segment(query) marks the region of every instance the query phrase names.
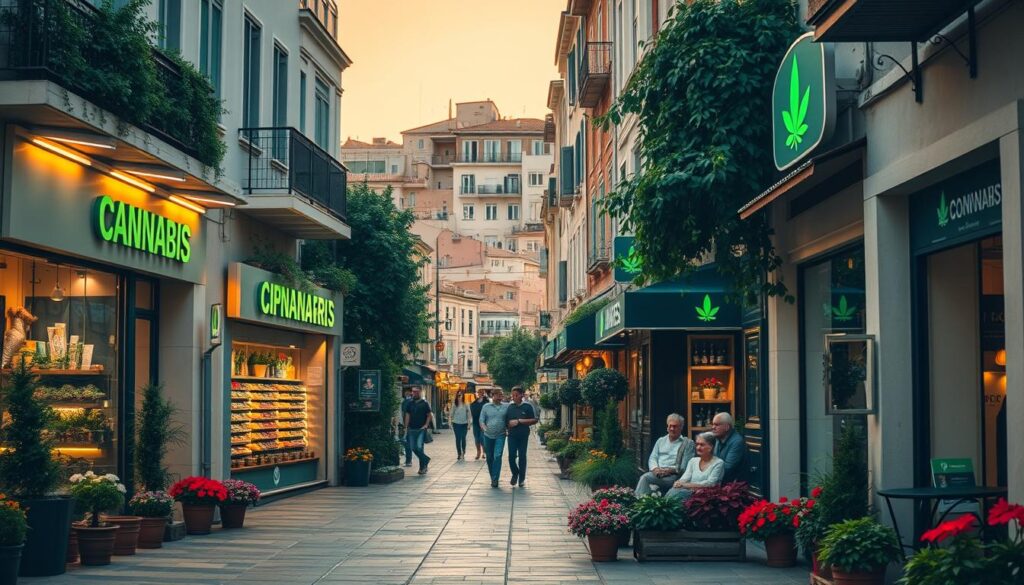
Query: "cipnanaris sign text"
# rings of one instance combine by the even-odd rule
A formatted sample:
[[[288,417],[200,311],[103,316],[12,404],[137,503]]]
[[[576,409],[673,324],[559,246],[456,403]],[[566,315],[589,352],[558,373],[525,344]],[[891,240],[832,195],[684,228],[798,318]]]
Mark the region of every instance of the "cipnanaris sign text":
[[[330,299],[271,282],[265,281],[259,284],[258,293],[258,306],[262,314],[293,320],[308,324],[330,328],[334,327],[335,321],[335,302]]]

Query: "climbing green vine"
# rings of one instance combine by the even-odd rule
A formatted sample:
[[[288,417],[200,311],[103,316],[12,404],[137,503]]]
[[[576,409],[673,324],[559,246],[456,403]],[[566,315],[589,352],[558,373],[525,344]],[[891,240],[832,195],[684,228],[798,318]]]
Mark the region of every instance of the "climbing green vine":
[[[719,271],[747,301],[763,294],[785,296],[787,287],[773,275],[782,263],[771,242],[769,228],[763,213],[741,221],[736,211],[769,184],[773,175],[771,145],[771,90],[777,68],[792,40],[799,34],[796,4],[790,0],[695,0],[691,3],[677,3],[674,12],[637,68],[622,95],[598,124],[618,124],[628,114],[637,114],[642,169],[618,185],[606,201],[607,211],[621,220],[626,230],[635,232],[636,253],[643,258],[641,281],[661,280],[689,272],[713,254]],[[793,113],[799,119],[799,100]],[[794,125],[795,134],[800,134],[800,124]]]

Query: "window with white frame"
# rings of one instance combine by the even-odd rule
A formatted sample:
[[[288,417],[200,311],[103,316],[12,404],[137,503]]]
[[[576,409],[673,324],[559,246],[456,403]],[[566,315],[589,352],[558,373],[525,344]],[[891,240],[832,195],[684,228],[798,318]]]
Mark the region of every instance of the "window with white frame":
[[[463,219],[468,220],[473,220],[475,213],[475,206],[471,204],[464,204],[462,210],[463,208]]]
[[[518,220],[520,216],[520,206],[517,204],[509,204],[507,207],[507,220]]]
[[[159,0],[157,24],[158,28],[158,45],[163,49],[174,52],[180,51],[181,47],[181,17],[182,9],[181,0]]]
[[[501,142],[498,140],[484,140],[484,162],[496,162],[500,160],[500,156]]]
[[[485,219],[493,221],[493,220],[497,220],[497,204],[486,204],[485,209]]]
[[[543,140],[531,140],[531,151],[532,155],[536,156],[544,154],[544,144]]]
[[[462,162],[477,162],[478,158],[478,142],[474,140],[464,140],[462,143]]]
[[[382,160],[364,160],[362,161],[346,161],[346,165],[351,173],[356,174],[381,174],[385,172],[386,161]]]
[[[314,140],[322,149],[329,150],[330,136],[330,92],[328,84],[323,81],[318,75],[315,79]]]
[[[471,174],[465,174],[460,176],[461,185],[460,194],[472,194],[476,192],[475,181],[475,175]]]
[[[517,241],[513,239],[508,239],[510,240],[506,240],[506,247],[509,251],[513,251],[513,252],[517,251]]]
[[[418,139],[417,146],[418,149],[422,150],[424,147],[424,140],[422,139]]]
[[[529,172],[529,185],[534,187],[538,186],[542,186],[544,181],[544,174],[536,172]]]
[[[515,300],[515,292],[513,291],[506,291],[505,296],[505,300]]]
[[[485,236],[484,239],[485,246],[490,247],[496,248],[500,247],[498,240],[496,236]],[[495,266],[499,265],[493,263],[500,261],[496,260],[492,260],[492,265]]]
[[[465,328],[466,324],[466,310],[461,308],[460,325],[460,334],[465,336],[466,332]]]
[[[507,149],[509,157],[508,160],[511,162],[522,162],[522,140],[509,140],[507,143]]]

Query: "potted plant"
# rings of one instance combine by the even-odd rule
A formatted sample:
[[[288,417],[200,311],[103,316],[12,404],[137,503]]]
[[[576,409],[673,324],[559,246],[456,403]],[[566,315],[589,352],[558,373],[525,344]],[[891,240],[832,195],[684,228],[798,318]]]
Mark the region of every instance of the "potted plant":
[[[224,529],[242,528],[244,523],[245,515],[248,506],[256,504],[261,496],[261,492],[254,484],[234,479],[226,479],[223,484],[227,491],[227,501],[220,503],[222,525]]]
[[[217,505],[227,500],[227,491],[221,482],[210,478],[191,476],[176,482],[170,489],[168,493],[174,500],[182,503],[183,513],[187,534],[210,534],[215,509]]]
[[[144,490],[152,492],[161,492],[166,489],[168,481],[168,472],[163,462],[170,444],[181,444],[185,436],[184,428],[174,421],[175,408],[165,396],[163,386],[159,384],[149,384],[142,389],[143,399],[141,410],[138,416],[138,433],[135,454],[135,469],[139,484]]]
[[[873,517],[864,517],[859,519],[848,520],[830,527],[821,543],[820,551],[821,561],[831,565],[834,585],[884,585],[886,566],[900,557],[901,549],[894,531],[890,528],[879,523]]]
[[[585,455],[590,449],[590,441],[582,438],[570,438],[563,448],[557,452],[556,456],[563,479],[569,479],[570,466],[578,459]]]
[[[724,388],[723,382],[714,377],[709,377],[704,379],[699,383],[699,387],[701,390],[703,399],[708,400],[712,400],[717,399]]]
[[[251,366],[250,371],[254,377],[263,378],[267,378],[267,371],[270,364],[270,357],[268,353],[253,352],[251,360]]]
[[[165,491],[148,491],[136,494],[129,500],[128,507],[129,512],[141,518],[138,542],[138,548],[149,549],[161,548],[165,531],[173,506],[173,499]]]
[[[674,560],[704,560],[741,561],[746,559],[746,553],[743,539],[739,529],[739,517],[742,512],[754,499],[750,493],[748,484],[744,482],[732,482],[719,486],[711,486],[694,490],[690,497],[683,502],[684,522],[683,528],[678,536],[678,544]]]
[[[989,511],[986,523],[990,529],[996,528],[1005,534],[984,545],[972,532],[977,523],[973,515],[967,514],[945,522],[923,534],[921,540],[929,546],[920,550],[909,560],[904,568],[904,576],[898,581],[899,585],[943,585],[949,583],[1017,584],[1024,580],[1024,506],[1009,503],[1001,498]],[[1008,531],[1010,523],[1016,523],[1015,530]]]
[[[71,495],[83,510],[87,510],[88,522],[73,525],[78,538],[80,560],[82,565],[93,566],[108,565],[114,548],[114,543],[118,526],[109,522],[101,521],[101,513],[112,510],[118,509],[122,506],[126,489],[117,476],[112,474],[98,475],[89,470],[84,474],[75,474],[71,476]]]
[[[3,431],[7,449],[0,453],[0,487],[26,511],[27,523],[31,527],[21,552],[20,576],[50,576],[64,573],[67,548],[74,502],[70,498],[52,495],[60,480],[59,468],[52,454],[53,440],[43,434],[44,429],[53,416],[52,409],[35,398],[34,393],[39,381],[22,366],[14,371],[4,392],[4,404],[9,420]]]
[[[634,531],[634,557],[640,561],[659,560],[670,558],[676,553],[673,544],[677,540],[678,532],[683,525],[683,512],[680,500],[673,498],[666,498],[659,495],[646,495],[638,497],[637,501],[630,507],[629,514]]]
[[[811,494],[805,505],[807,509],[795,531],[795,538],[797,543],[805,552],[810,554],[812,562],[812,573],[827,579],[832,579],[831,569],[825,564],[820,562],[819,547],[829,527],[827,510],[818,499],[824,491],[819,485],[811,489]]]
[[[240,349],[232,353],[233,359],[233,367],[234,365],[233,374],[236,376],[247,376],[248,355],[244,349]]]
[[[619,456],[610,455],[599,449],[591,449],[587,454],[573,463],[570,468],[570,475],[573,480],[586,486],[593,490],[615,486],[629,486],[636,485],[638,475],[634,459],[630,453],[626,452]]]
[[[632,505],[636,503],[637,497],[633,489],[628,487],[610,487],[593,491],[593,499],[596,501],[606,500],[621,505],[627,516],[629,515]],[[624,547],[629,545],[632,530],[631,527],[620,530],[617,534],[618,542],[619,547]]]
[[[551,434],[553,433],[557,433],[557,431],[549,431],[545,446],[549,452],[557,456],[558,452],[562,450],[568,443],[568,439],[560,434]]]
[[[587,538],[593,562],[617,561],[618,538],[615,533],[630,527],[630,519],[621,505],[604,500],[598,501],[590,500],[578,506],[568,514],[569,531],[576,536]]]
[[[8,585],[15,585],[17,581],[22,551],[28,528],[25,512],[16,501],[8,499],[0,492],[0,584]]]
[[[582,385],[580,379],[567,379],[559,386],[558,393],[558,399],[561,404],[571,408],[582,401]]]
[[[746,539],[764,541],[767,555],[767,565],[771,567],[790,567],[796,564],[796,554],[795,531],[807,509],[803,498],[791,501],[783,497],[776,503],[762,499],[745,508],[739,517],[739,529]]]
[[[394,465],[386,466],[372,468],[370,476],[370,483],[375,484],[389,484],[400,480],[404,478],[404,471],[401,467]]]
[[[345,463],[345,478],[347,486],[358,487],[368,486],[369,482],[373,458],[373,454],[369,449],[362,447],[354,447],[347,450],[344,455]]]
[[[109,515],[105,514],[100,516],[103,522],[116,525],[117,529],[115,535],[113,554],[120,556],[129,556],[135,554],[139,539],[142,517],[137,515]]]

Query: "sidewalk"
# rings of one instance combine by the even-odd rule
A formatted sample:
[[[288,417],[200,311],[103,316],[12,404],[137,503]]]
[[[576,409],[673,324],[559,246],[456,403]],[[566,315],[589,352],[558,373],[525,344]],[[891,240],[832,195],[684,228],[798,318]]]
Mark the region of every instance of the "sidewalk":
[[[566,532],[567,509],[583,495],[572,482],[557,480],[557,466],[535,440],[530,446],[527,489],[510,488],[507,460],[500,489],[491,489],[483,460],[455,461],[452,433],[444,432],[427,448],[433,459],[427,476],[409,475],[398,483],[360,488],[327,488],[249,510],[245,530],[215,530],[210,536],[195,536],[129,557],[115,557],[110,567],[70,567],[66,575],[49,578],[24,578],[18,581],[25,585],[118,584],[201,585],[227,583],[281,584],[338,584],[342,583],[417,584],[599,583],[628,585],[677,584],[807,584],[807,569],[766,569],[757,559],[747,563],[635,563],[629,549],[620,549],[619,563],[592,564],[583,542]]]

